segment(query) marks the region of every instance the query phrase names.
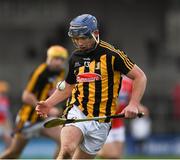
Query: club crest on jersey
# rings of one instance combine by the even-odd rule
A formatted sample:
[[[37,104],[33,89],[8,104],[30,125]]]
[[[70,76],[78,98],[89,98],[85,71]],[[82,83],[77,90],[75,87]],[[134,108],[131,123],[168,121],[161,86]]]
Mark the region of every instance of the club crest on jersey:
[[[89,61],[85,61],[84,64],[85,67],[89,67],[90,66],[90,62]]]
[[[101,75],[100,75],[96,73],[81,73],[83,74],[78,74],[77,77],[77,82],[92,82],[101,80]]]

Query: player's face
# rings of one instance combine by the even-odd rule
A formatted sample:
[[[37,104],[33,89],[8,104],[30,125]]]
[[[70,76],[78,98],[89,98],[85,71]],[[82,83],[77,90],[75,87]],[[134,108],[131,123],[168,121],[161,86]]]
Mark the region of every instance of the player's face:
[[[53,58],[50,60],[49,67],[52,69],[50,70],[58,71],[62,68],[65,62],[65,60],[61,58]]]
[[[73,40],[73,41],[77,47],[79,49],[83,51],[93,48],[94,44],[95,44],[95,40],[93,38],[83,37],[76,37],[71,39]]]

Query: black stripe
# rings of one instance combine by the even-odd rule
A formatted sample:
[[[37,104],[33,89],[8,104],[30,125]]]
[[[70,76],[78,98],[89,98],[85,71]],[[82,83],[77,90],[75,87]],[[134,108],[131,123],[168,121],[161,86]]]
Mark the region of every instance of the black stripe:
[[[100,110],[101,97],[102,91],[101,93],[102,89],[102,81],[100,80],[96,81],[95,82],[95,102],[93,106],[93,116],[99,116],[99,110],[100,112],[99,108]],[[95,71],[94,72],[100,75],[101,75],[101,73],[100,69],[96,69],[97,63],[99,62],[100,64],[100,57],[99,57],[96,62],[95,65]]]
[[[76,92],[74,94],[76,101],[73,103],[77,106],[81,105],[80,104],[78,98],[79,93],[80,94],[78,87],[76,85]]]
[[[74,96],[76,100],[74,103],[77,107],[78,106],[80,105],[78,98],[79,93],[80,94],[77,84],[76,87],[76,93],[75,91]],[[76,76],[79,72],[79,69],[80,68],[76,69]]]
[[[35,93],[33,92],[38,91],[39,93],[39,97],[41,95],[43,90],[45,86],[45,85],[49,83],[48,81],[48,77],[50,77],[47,66],[43,71],[38,77],[36,82],[35,82],[33,90],[32,88],[32,93]]]
[[[118,94],[119,96],[119,92],[121,88],[122,84],[122,77],[120,72],[120,82],[118,90]]]
[[[37,99],[40,100],[45,100],[40,98],[42,97],[41,96],[46,92],[46,94],[44,95],[46,95],[45,99],[47,99],[48,97],[48,91],[46,89],[44,92],[44,90],[47,86],[48,85],[51,83],[47,82],[45,83],[44,84],[43,88],[42,88],[39,90],[37,90]],[[53,88],[52,86],[51,88]],[[51,84],[51,85],[52,85],[53,84]]]
[[[27,121],[31,121],[32,117],[32,116],[34,113],[35,111],[36,113],[35,108],[31,107],[31,110],[28,116],[28,117]]]
[[[88,115],[87,106],[89,94],[89,82],[84,82],[83,85],[83,92],[84,96],[82,102],[83,110],[84,108],[83,113],[87,116]],[[84,73],[89,72],[89,67],[84,67]]]
[[[64,109],[62,117],[68,118],[67,117],[68,113],[71,109],[73,106],[74,105],[71,105],[67,106],[65,110]]]
[[[111,55],[107,55],[106,58],[107,69],[108,75],[108,100],[106,106],[106,116],[112,115],[111,114],[111,109],[113,97],[113,93],[114,77],[114,73],[112,67],[112,57]],[[111,119],[106,119],[105,122],[109,122],[110,120]]]
[[[70,97],[66,100],[66,106],[64,107],[68,107],[71,103],[72,99],[72,96]]]

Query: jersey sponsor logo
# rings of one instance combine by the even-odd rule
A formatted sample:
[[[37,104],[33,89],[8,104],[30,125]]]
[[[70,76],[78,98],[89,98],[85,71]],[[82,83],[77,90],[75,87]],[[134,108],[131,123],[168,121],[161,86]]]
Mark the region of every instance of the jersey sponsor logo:
[[[77,77],[77,82],[92,82],[101,80],[101,75],[100,75],[96,73],[81,73],[83,74],[78,74]]]

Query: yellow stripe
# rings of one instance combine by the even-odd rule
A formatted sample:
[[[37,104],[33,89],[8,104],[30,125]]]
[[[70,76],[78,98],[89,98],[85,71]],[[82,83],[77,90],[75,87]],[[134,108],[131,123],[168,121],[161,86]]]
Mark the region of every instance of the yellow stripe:
[[[83,99],[84,95],[83,88],[83,84],[81,81],[80,84],[79,82],[77,86],[80,93],[78,97],[78,98],[80,105],[79,107],[82,112],[83,110],[83,108],[81,103]],[[79,73],[77,74],[81,74],[84,73],[84,66],[83,66],[79,68]]]
[[[63,116],[61,117],[66,117],[69,111],[73,106],[74,105],[69,104],[65,109],[63,112]]]
[[[36,82],[39,77],[39,75],[43,72],[47,65],[44,63],[42,64],[36,69],[31,78],[29,82],[28,83],[27,87],[26,88],[27,91],[31,92],[33,89]]]
[[[40,99],[40,101],[43,100],[47,99],[48,95],[49,92],[51,88],[51,84],[46,84],[41,93],[39,101]]]
[[[31,123],[35,123],[37,120],[38,116],[36,112],[37,111],[34,111],[31,117]]]
[[[119,92],[118,94],[118,90],[120,83],[121,74],[119,72],[115,71],[114,74],[114,92],[113,96],[114,96],[112,104],[111,115],[115,114],[116,110],[117,103],[117,99]]]
[[[127,56],[123,51],[119,51],[119,55],[120,53],[122,57],[123,56],[126,60],[128,60],[131,66],[132,65],[134,64],[129,60]]]
[[[121,57],[122,55],[127,62],[127,64],[128,62],[130,66],[133,66],[134,65],[128,58],[124,53],[125,52],[120,51],[119,53],[121,54]]]
[[[104,56],[101,56],[100,60],[101,62],[101,66],[100,66],[101,68],[102,82],[101,86],[102,85],[101,94],[101,98],[100,109],[99,107],[100,111],[99,116],[104,116],[106,112],[106,107],[108,96],[108,77],[107,66],[106,59],[106,55],[102,55]]]
[[[124,61],[124,57],[122,57],[118,52],[118,51],[113,48],[111,48],[111,47],[104,44],[100,44],[100,46],[104,47],[118,54],[119,55],[120,55],[120,56]]]
[[[120,51],[119,49],[115,49],[114,46],[111,45],[103,41],[102,40],[102,45],[107,47],[112,51],[116,52],[123,60],[127,59],[127,56],[123,53],[125,52]]]
[[[125,55],[123,51],[118,50],[114,48],[115,47],[103,41],[101,41],[100,45],[101,45],[106,48],[111,49],[109,50],[113,51],[119,55],[123,60],[128,69],[131,70],[133,68],[134,64],[131,62],[130,61],[126,55]]]
[[[93,106],[95,102],[95,80],[94,82],[90,82],[89,85],[89,93],[87,107],[88,115],[86,116],[91,117],[93,116]],[[91,73],[95,73],[95,61],[92,61],[90,64],[89,68],[89,72]]]
[[[123,51],[119,51],[119,52],[125,59],[129,64],[131,66],[135,65],[128,59],[128,58],[124,53]]]
[[[125,60],[126,64],[130,66],[131,69],[130,70],[133,68],[133,67],[134,66],[129,63],[127,57]]]
[[[110,44],[106,42],[101,40],[100,44],[101,43],[105,45],[111,47],[109,48],[114,48],[115,50],[114,46],[113,46]]]
[[[132,63],[127,57],[126,59],[127,63],[131,66],[132,69],[134,65],[133,63],[132,65]]]
[[[99,45],[103,45],[102,46],[109,49],[110,50],[115,52],[116,53],[124,60],[126,58],[119,52],[120,51],[116,49],[111,45],[107,43],[102,41],[102,44]]]
[[[30,105],[24,105],[20,111],[19,113],[20,119],[20,120],[24,122],[28,120],[30,112],[31,112],[32,108]]]
[[[76,85],[72,91],[72,93],[71,96],[72,96],[71,100],[69,104],[71,105],[71,104],[74,104],[74,102],[77,100],[75,99],[75,93],[76,93]],[[76,84],[77,85],[77,84]]]
[[[100,46],[104,47],[118,54],[124,62],[124,63],[129,70],[133,69],[132,68],[132,66],[128,66],[130,65],[126,62],[125,58],[120,55],[117,51],[117,50],[112,49],[114,48],[110,48],[107,46],[100,44]]]

